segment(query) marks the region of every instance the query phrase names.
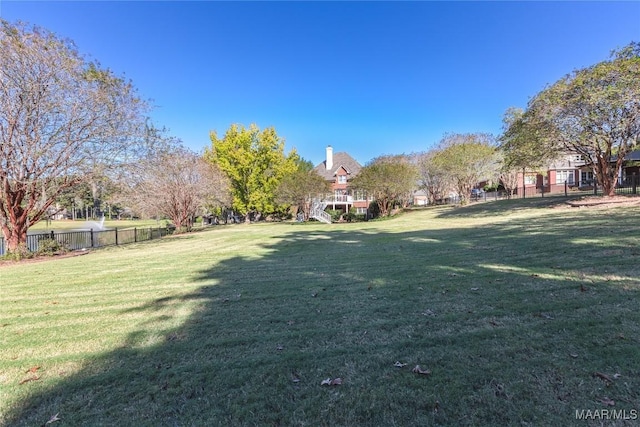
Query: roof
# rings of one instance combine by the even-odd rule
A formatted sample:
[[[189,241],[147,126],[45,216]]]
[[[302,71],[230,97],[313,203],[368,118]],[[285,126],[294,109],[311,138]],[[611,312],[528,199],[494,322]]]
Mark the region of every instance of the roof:
[[[627,154],[624,159],[626,161],[640,161],[640,150],[635,150],[637,151],[633,151]]]
[[[636,150],[634,151],[628,152],[626,156],[624,157],[624,161],[640,161],[640,150]],[[613,162],[617,161],[618,156],[616,155],[612,155],[611,157],[611,161]]]
[[[356,176],[361,170],[362,166],[346,152],[333,153],[333,167],[330,171],[326,169],[326,160],[317,165],[314,169],[314,171],[327,180],[333,180],[338,170],[342,167],[352,176]]]

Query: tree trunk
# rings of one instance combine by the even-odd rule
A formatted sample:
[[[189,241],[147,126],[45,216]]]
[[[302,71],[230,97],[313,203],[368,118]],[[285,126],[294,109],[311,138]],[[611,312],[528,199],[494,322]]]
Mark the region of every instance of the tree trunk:
[[[14,228],[9,228],[9,226],[5,225],[2,226],[2,230],[7,247],[7,252],[12,252],[16,250],[19,246],[26,243],[28,227],[24,223],[21,227],[20,225],[17,230]]]
[[[615,180],[608,176],[604,177],[602,181],[603,194],[608,196],[610,197],[615,196],[615,191],[616,185]]]
[[[92,179],[90,184],[92,196],[94,212],[94,214],[98,219],[102,216],[103,216],[101,209],[100,191],[99,190],[98,184]]]
[[[616,173],[612,173],[612,169],[610,165],[604,157],[600,157],[597,162],[597,166],[594,168],[595,170],[598,181],[601,183],[603,190],[603,194],[610,197],[615,196],[615,192],[617,176],[617,171],[619,170],[618,163],[620,162],[616,162]],[[597,183],[594,183],[594,186],[597,186]]]

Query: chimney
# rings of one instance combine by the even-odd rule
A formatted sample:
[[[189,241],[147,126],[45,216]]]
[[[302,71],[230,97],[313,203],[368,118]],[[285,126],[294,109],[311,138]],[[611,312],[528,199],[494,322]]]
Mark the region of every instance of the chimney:
[[[329,144],[326,149],[326,170],[330,171],[333,167],[333,149]]]

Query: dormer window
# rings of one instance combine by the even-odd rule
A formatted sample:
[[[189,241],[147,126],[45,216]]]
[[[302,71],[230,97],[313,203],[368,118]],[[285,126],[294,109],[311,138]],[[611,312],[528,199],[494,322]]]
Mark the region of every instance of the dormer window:
[[[338,175],[338,183],[341,184],[346,184],[347,182],[347,176],[345,175]]]

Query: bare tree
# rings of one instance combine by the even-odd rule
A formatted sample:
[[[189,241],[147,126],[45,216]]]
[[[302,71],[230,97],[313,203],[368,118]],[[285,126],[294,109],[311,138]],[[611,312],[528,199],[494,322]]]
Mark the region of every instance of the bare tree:
[[[144,116],[148,106],[137,95],[131,84],[80,55],[71,41],[63,40],[46,30],[19,23],[14,25],[0,19],[0,224],[9,252],[25,243],[28,228],[40,220],[63,191],[80,183],[90,181],[95,174],[97,164],[103,169],[134,160],[144,140]]]
[[[504,187],[507,193],[508,198],[512,197],[514,190],[516,190],[518,185],[519,170],[512,168],[510,168],[503,164],[499,172],[499,176],[498,178]]]
[[[138,211],[149,216],[163,215],[168,217],[178,229],[190,229],[194,219],[198,214],[204,213],[205,207],[215,204],[226,206],[230,205],[231,199],[228,181],[218,167],[206,161],[200,156],[181,147],[177,147],[154,156],[142,162],[137,174],[129,183],[128,200]]]

